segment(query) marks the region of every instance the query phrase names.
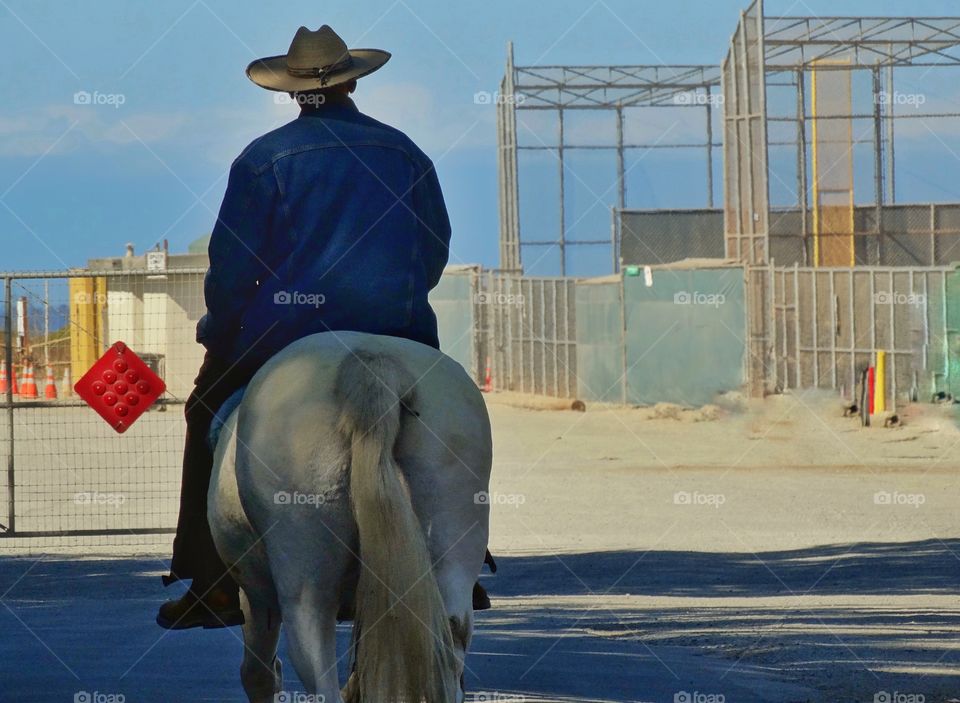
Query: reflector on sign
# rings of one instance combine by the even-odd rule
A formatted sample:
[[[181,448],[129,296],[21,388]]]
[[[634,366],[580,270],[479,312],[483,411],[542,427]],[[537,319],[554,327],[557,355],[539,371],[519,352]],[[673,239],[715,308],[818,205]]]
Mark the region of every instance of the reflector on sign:
[[[125,432],[165,390],[165,382],[149,368],[146,363],[122,342],[117,342],[94,364],[74,386],[74,391],[119,433]]]

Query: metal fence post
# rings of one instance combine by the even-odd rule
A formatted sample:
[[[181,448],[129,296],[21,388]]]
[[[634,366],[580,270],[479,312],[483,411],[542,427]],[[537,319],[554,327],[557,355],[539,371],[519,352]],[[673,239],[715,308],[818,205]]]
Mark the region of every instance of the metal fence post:
[[[16,530],[15,489],[15,468],[14,449],[15,445],[13,396],[14,376],[13,361],[12,280],[9,276],[4,278],[5,312],[5,348],[4,359],[8,374],[8,380],[6,397],[7,409],[8,438],[7,477],[8,503],[8,517],[7,534],[14,534]]]
[[[943,356],[943,362],[942,369],[945,386],[946,389],[952,381],[950,377],[950,343],[948,325],[948,304],[949,306],[948,292],[947,273],[943,272],[940,277],[941,281],[941,293],[942,299],[940,324],[942,332],[938,337],[942,346]],[[939,387],[934,387],[934,391],[939,390]]]
[[[625,406],[628,402],[627,378],[628,368],[626,330],[626,309],[625,286],[625,278],[623,274],[619,274],[620,312],[620,331],[622,376],[621,377],[621,401]]]
[[[850,374],[849,378],[851,391],[850,396],[851,400],[856,400],[856,387],[858,375],[856,368],[856,360],[857,334],[855,296],[855,269],[851,269],[848,273],[848,287],[849,307],[848,311],[850,331]]]
[[[800,273],[798,264],[795,263],[792,273],[793,277],[793,300],[794,334],[795,374],[795,388],[801,388],[803,385],[803,372],[801,360],[801,350],[802,346],[800,312]]]
[[[811,280],[812,302],[811,315],[813,327],[812,331],[813,341],[813,378],[812,387],[816,388],[820,388],[820,377],[819,358],[820,354],[819,307],[819,293],[818,286],[819,282],[816,270],[813,270],[810,276]]]
[[[889,318],[890,330],[889,343],[892,351],[889,354],[889,369],[887,375],[889,379],[890,391],[887,395],[890,400],[891,410],[896,411],[897,379],[897,351],[899,351],[897,340],[897,329],[895,313],[895,282],[893,269],[889,270],[889,280],[891,301]]]
[[[779,370],[775,361],[776,347],[776,336],[777,330],[775,308],[775,262],[771,259],[767,265],[767,269],[765,273],[765,290],[764,302],[766,310],[765,318],[766,326],[764,344],[764,378],[765,384],[764,393],[773,391],[779,386]]]
[[[884,239],[885,235],[884,224],[883,154],[882,123],[882,106],[880,98],[882,92],[880,68],[875,66],[872,72],[873,85],[874,155],[874,194],[875,226],[877,235],[875,251],[876,262],[869,262],[869,255],[864,256],[868,263],[874,263],[878,265],[883,261]]]
[[[930,255],[929,266],[935,266],[938,264],[937,243],[937,211],[935,203],[931,203],[929,215],[929,231]]]
[[[830,348],[831,356],[831,367],[832,387],[837,389],[838,383],[838,372],[837,339],[839,335],[839,300],[836,295],[835,284],[835,269],[829,268],[829,288],[831,319]]]

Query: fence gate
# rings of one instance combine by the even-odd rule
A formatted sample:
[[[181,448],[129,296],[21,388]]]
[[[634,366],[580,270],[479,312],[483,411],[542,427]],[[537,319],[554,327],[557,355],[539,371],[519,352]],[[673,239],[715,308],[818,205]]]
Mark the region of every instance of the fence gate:
[[[0,492],[0,547],[31,548],[71,544],[118,544],[118,537],[127,536],[135,544],[168,544],[176,521],[184,427],[181,404],[189,393],[204,350],[194,340],[196,322],[203,313],[203,270],[175,269],[162,272],[128,271],[0,274],[3,281],[3,340],[0,388],[0,459],[5,475]],[[72,384],[116,340],[123,340],[166,380],[168,392],[124,434],[119,435],[72,393]]]
[[[477,298],[477,318],[480,322],[483,357],[489,360],[493,384],[496,389],[569,398],[576,397],[576,338],[574,280],[569,278],[535,277],[490,272],[484,274]]]
[[[925,400],[944,386],[948,373],[947,304],[947,281],[952,268],[835,268],[772,268],[776,384],[782,388],[831,388],[852,399],[860,369],[875,364],[877,351],[886,352],[886,396],[894,401]]]

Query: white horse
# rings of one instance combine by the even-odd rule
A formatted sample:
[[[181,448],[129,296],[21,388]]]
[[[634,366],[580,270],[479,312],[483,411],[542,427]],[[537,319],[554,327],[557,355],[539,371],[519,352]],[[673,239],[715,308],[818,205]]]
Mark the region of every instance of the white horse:
[[[308,691],[324,702],[359,701],[366,703],[450,703],[463,700],[463,662],[473,632],[472,589],[482,565],[487,544],[489,505],[477,495],[487,492],[492,455],[488,415],[476,385],[458,364],[433,348],[403,339],[357,333],[321,333],[296,341],[273,358],[254,376],[239,407],[229,417],[218,440],[207,513],[217,548],[242,590],[245,652],[240,674],[244,688],[251,702],[272,701],[283,688],[277,645],[282,620],[295,670]],[[339,615],[353,614],[354,671],[342,693],[338,681],[335,627]]]

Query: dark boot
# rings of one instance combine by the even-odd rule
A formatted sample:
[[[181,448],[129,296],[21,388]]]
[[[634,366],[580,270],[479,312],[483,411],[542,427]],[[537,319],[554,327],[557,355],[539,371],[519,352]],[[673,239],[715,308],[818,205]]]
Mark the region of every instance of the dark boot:
[[[474,586],[472,595],[473,603],[473,610],[477,611],[490,609],[492,607],[491,602],[487,593],[483,586],[477,581]],[[486,550],[485,555],[484,562],[490,569],[491,573],[497,573],[497,565],[489,550]]]
[[[157,624],[166,629],[178,630],[199,627],[210,629],[241,625],[245,622],[239,603],[239,592],[234,584],[226,585],[219,584],[211,588],[200,588],[194,583],[181,599],[168,601],[161,605],[156,620]]]
[[[485,589],[482,587],[478,581],[474,585],[472,598],[474,611],[486,610],[491,608],[491,602]]]

